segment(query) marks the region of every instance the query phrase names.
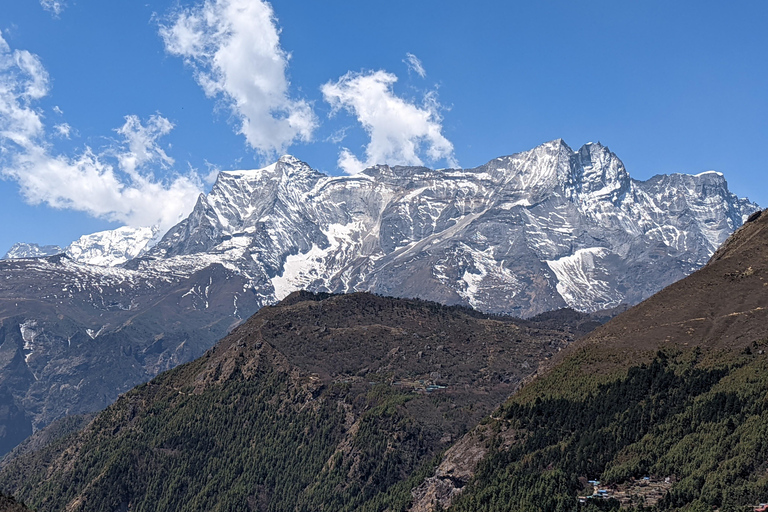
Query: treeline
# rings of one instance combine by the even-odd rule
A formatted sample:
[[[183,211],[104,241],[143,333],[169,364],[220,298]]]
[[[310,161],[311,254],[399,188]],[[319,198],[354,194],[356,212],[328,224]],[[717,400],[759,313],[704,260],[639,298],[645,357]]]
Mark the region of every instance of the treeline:
[[[768,499],[768,359],[745,352],[729,363],[704,367],[691,358],[659,352],[652,363],[631,368],[625,377],[601,386],[581,399],[536,398],[532,401],[508,403],[493,426],[496,430],[513,429],[520,440],[506,449],[499,434],[489,441],[490,454],[481,464],[473,482],[451,509],[458,511],[514,511],[619,510],[619,502],[615,500],[589,500],[588,504],[579,505],[577,495],[593,493],[583,482],[594,479],[608,486],[651,475],[660,478],[669,477],[675,482],[670,491],[653,510],[706,510],[735,511]],[[637,510],[643,509],[642,503],[636,503]]]

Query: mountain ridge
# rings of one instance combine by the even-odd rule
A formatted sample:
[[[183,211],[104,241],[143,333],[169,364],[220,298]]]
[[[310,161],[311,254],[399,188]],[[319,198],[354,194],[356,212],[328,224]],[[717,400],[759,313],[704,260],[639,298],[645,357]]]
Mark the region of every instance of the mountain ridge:
[[[645,182],[634,181],[616,155],[600,144],[586,144],[576,152],[558,139],[525,152],[495,159],[474,169],[429,169],[425,167],[376,166],[354,176],[328,177],[290,155],[261,170],[221,172],[210,194],[200,196],[194,211],[149,248],[150,230],[100,233],[83,237],[80,256],[103,263],[128,260],[116,266],[88,265],[69,256],[0,260],[0,386],[9,389],[0,404],[27,416],[23,426],[0,423],[15,433],[39,428],[65,414],[93,412],[107,405],[120,393],[166,369],[198,357],[240,321],[298,289],[334,293],[367,291],[386,296],[415,297],[447,304],[468,306],[489,313],[528,317],[566,307],[588,312],[636,303],[707,262],[716,246],[757,207],[731,194],[722,174],[659,176]]]
[[[415,296],[447,303],[463,303],[486,311],[527,316],[565,305],[587,311],[638,301],[653,292],[640,281],[651,281],[647,259],[661,259],[663,280],[652,285],[657,290],[704,264],[719,245],[757,206],[731,195],[722,174],[656,176],[645,182],[632,180],[618,157],[600,144],[588,144],[574,152],[560,138],[528,152],[496,159],[478,168],[433,170],[422,167],[376,166],[354,176],[332,177],[319,173],[290,155],[261,170],[222,172],[209,195],[200,197],[191,216],[166,234],[148,254],[149,258],[187,257],[212,252],[240,268],[267,302],[272,302],[299,288],[333,292],[370,291],[387,295]],[[628,283],[604,282],[585,296],[576,289],[620,271],[613,266],[622,265]],[[537,266],[547,282],[537,282],[525,267],[509,267],[513,255]],[[541,290],[535,300],[525,295],[523,283]],[[502,241],[501,232],[519,243],[512,247]],[[423,291],[420,296],[409,288],[415,279]],[[572,274],[587,274],[586,281],[572,282]],[[397,268],[405,265],[419,269],[406,272]],[[589,225],[600,225],[601,235],[590,229]],[[673,214],[663,211],[668,204]]]

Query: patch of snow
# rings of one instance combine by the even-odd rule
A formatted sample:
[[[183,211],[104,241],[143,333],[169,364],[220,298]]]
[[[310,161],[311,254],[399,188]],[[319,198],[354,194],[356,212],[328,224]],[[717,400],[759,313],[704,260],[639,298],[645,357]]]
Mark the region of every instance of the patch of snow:
[[[221,171],[221,174],[228,176],[239,178],[255,178],[263,176],[265,174],[273,174],[275,171],[278,162],[275,162],[261,169],[246,170]]]
[[[63,248],[55,245],[50,245],[40,246],[35,243],[15,243],[2,259],[17,259],[36,258],[55,255],[65,252]]]
[[[37,327],[37,320],[27,320],[19,325],[20,332],[24,343],[23,347],[23,351],[26,363],[28,363],[31,356],[34,350],[34,342],[38,333],[33,329]]]
[[[323,250],[314,243],[310,250],[304,253],[288,255],[283,265],[283,270],[282,274],[271,279],[276,299],[281,300],[294,291],[302,289],[319,279],[327,283],[340,270],[342,266],[350,257],[357,254],[361,245],[358,234],[365,231],[360,221],[346,224],[331,224],[325,229],[320,229],[329,242],[329,246]]]
[[[530,207],[532,204],[529,198],[524,198],[519,200],[511,202],[502,203],[497,206],[501,209],[505,210],[509,210],[517,206]]]
[[[474,269],[478,272],[470,272],[469,269],[465,270],[456,288],[457,294],[466,300],[474,308],[483,310],[495,306],[500,294],[504,295],[504,300],[512,300],[521,290],[521,284],[512,271],[505,267],[505,261],[496,259],[493,246],[481,251],[462,243],[459,248],[462,253],[471,257]],[[445,278],[445,266],[438,265],[435,269],[435,274],[438,279]]]
[[[96,331],[92,329],[86,329],[86,332],[91,339],[95,339],[100,335],[102,334],[106,327],[107,326],[103,326],[97,331]]]
[[[312,249],[302,254],[288,255],[283,265],[283,273],[270,279],[274,289],[275,299],[281,300],[288,296],[291,292],[295,291],[311,283],[316,278],[320,276],[317,270],[327,253],[327,250],[320,249],[317,245],[313,244]]]
[[[605,272],[599,261],[613,254],[607,249],[600,246],[576,250],[573,254],[554,260],[547,260],[546,263],[555,274],[558,281],[556,288],[567,304],[574,309],[582,311],[593,310],[597,304],[597,309],[615,306],[621,303],[621,298],[605,279]]]

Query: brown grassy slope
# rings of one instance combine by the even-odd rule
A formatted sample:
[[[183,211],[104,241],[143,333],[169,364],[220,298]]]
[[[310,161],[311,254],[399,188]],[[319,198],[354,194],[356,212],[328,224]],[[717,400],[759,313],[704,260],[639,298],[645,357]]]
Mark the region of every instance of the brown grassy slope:
[[[538,378],[519,395],[522,400],[542,393],[549,396],[571,396],[580,390],[557,387],[565,379],[593,386],[621,375],[630,366],[650,361],[659,349],[670,349],[685,352],[695,349],[702,351],[704,365],[717,363],[719,354],[741,350],[768,336],[768,214],[763,214],[744,225],[728,239],[703,268],[684,279],[673,284],[608,322],[558,354],[542,366],[538,375],[547,375],[546,379]]]
[[[297,292],[276,306],[264,308],[251,319],[222,341],[212,353],[213,358],[233,359],[232,346],[238,340],[247,340],[248,345],[261,341],[267,342],[303,372],[316,375],[324,386],[337,381],[363,381],[384,379],[387,383],[406,390],[432,383],[447,387],[439,393],[449,399],[451,414],[464,416],[461,428],[469,428],[511,394],[523,379],[529,376],[543,359],[550,358],[574,339],[582,325],[560,329],[540,328],[537,323],[509,318],[493,318],[462,308],[449,308],[425,301],[381,297],[365,293],[328,296]]]

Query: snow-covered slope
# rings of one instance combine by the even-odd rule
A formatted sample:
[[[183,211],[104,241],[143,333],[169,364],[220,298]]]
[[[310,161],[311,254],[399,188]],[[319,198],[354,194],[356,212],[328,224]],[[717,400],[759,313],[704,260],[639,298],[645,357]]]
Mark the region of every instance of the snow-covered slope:
[[[148,227],[134,228],[125,226],[112,230],[104,231],[82,236],[67,247],[66,253],[71,259],[80,263],[101,266],[116,266],[136,257],[143,253],[151,242],[158,234],[158,229],[154,227]]]
[[[365,291],[401,296],[415,296],[451,304],[464,304],[489,312],[527,316],[565,306],[588,312],[625,303],[636,303],[704,264],[717,247],[758,206],[730,193],[722,173],[658,175],[646,181],[633,180],[615,154],[602,145],[588,143],[575,152],[560,139],[519,154],[497,158],[478,168],[435,170],[419,167],[373,167],[355,176],[328,177],[290,155],[263,169],[221,172],[209,195],[201,195],[192,213],[157,242],[158,232],[151,228],[123,228],[86,235],[66,248],[66,254],[75,262],[101,266],[127,265],[131,268],[151,272],[195,272],[215,262],[241,274],[260,305],[271,304],[298,289],[338,292]],[[17,249],[14,257],[35,255],[32,245]]]
[[[2,259],[13,259],[36,258],[55,255],[64,252],[64,249],[56,245],[48,245],[40,246],[35,243],[15,243],[8,251]]]
[[[2,259],[20,259],[37,258],[64,253],[73,261],[89,265],[112,267],[122,264],[141,255],[156,241],[159,234],[157,227],[146,227],[134,228],[125,226],[116,229],[98,232],[82,236],[64,249],[54,245],[39,246],[38,244],[16,243]]]
[[[426,168],[377,166],[352,177],[327,177],[289,155],[262,170],[222,172],[209,195],[200,197],[192,215],[174,228],[147,254],[154,258],[192,261],[203,255],[225,261],[240,269],[264,304],[271,303],[300,288],[335,292],[366,291],[402,296],[417,296],[446,303],[462,303],[490,312],[529,315],[565,306],[588,311],[639,301],[704,264],[718,245],[758,206],[731,194],[721,173],[657,176],[645,182],[632,180],[620,160],[604,146],[590,143],[574,152],[560,139],[523,153],[496,159],[476,169],[431,170]]]

